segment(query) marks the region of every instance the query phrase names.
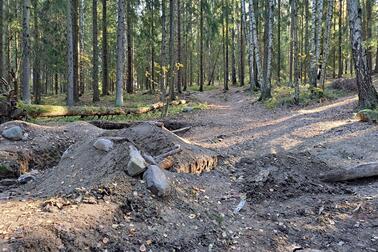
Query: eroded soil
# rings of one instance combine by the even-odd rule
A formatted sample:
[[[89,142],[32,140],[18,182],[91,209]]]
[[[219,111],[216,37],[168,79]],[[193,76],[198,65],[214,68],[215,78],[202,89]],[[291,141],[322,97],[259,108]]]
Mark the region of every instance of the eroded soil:
[[[352,114],[356,103],[356,97],[349,97],[304,108],[287,108],[274,111],[269,110],[239,89],[233,89],[225,95],[220,90],[191,95],[192,99],[209,103],[210,109],[181,115],[179,121],[189,121],[193,126],[183,137],[218,153],[221,161],[214,171],[200,175],[170,173],[174,189],[169,197],[162,199],[154,198],[141,181],[124,176],[117,176],[112,183],[83,192],[84,199],[77,203],[74,197],[47,199],[29,196],[27,190],[21,198],[0,202],[0,246],[3,250],[54,251],[77,251],[81,250],[106,251],[304,251],[378,251],[378,180],[374,179],[345,183],[329,184],[319,181],[319,173],[335,168],[346,167],[377,160],[378,126],[357,122]],[[245,195],[248,201],[239,214],[232,212]]]

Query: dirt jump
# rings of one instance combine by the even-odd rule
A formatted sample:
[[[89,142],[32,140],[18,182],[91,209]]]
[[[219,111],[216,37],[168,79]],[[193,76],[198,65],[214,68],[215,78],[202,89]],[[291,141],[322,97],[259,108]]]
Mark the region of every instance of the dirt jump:
[[[189,112],[168,120],[135,123],[83,122],[62,125],[58,127],[40,126],[18,121],[1,124],[0,153],[2,157],[0,167],[0,248],[4,251],[269,251],[378,251],[378,201],[377,196],[378,182],[375,176],[337,181],[324,180],[339,170],[352,174],[353,168],[378,161],[377,144],[378,140],[377,125],[358,122],[353,113],[357,98],[351,96],[303,108],[286,108],[269,110],[239,89],[234,87],[228,94],[214,91],[190,95],[190,99],[209,103],[209,110]],[[371,164],[366,171],[375,171]]]

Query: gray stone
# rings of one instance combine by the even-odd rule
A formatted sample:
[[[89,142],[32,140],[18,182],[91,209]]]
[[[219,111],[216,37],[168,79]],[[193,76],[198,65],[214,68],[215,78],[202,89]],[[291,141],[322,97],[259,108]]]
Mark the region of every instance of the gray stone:
[[[154,165],[150,165],[145,173],[144,172],[143,178],[145,181],[148,189],[154,194],[160,197],[166,196],[167,195],[169,191],[170,185],[169,181],[166,175],[164,170],[163,170],[159,167]]]
[[[2,132],[2,136],[10,140],[18,141],[23,139],[23,132],[22,128],[18,126],[15,126],[8,129],[6,129]]]
[[[182,111],[185,113],[191,112],[195,109],[192,107],[184,107]]]
[[[3,179],[1,180],[0,181],[0,186],[9,187],[7,186],[12,186],[17,184],[17,180],[15,179]]]
[[[97,142],[94,143],[94,147],[99,150],[106,151],[104,152],[109,152],[112,148],[113,150],[113,143],[112,141],[108,139],[101,138],[95,141]]]
[[[145,159],[142,156],[139,150],[134,147],[135,146],[130,145],[129,147],[130,151],[130,159],[127,166],[127,172],[131,177],[136,176],[142,173],[146,170],[146,166],[147,166]]]
[[[36,170],[32,170],[31,172],[27,173],[26,173],[22,175],[18,178],[18,182],[21,184],[25,184],[31,181],[32,181],[36,180],[36,176],[39,172]]]

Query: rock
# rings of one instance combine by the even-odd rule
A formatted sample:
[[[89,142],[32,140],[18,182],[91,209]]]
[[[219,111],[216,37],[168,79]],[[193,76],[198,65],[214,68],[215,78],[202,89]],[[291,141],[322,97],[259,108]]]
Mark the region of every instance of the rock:
[[[137,150],[134,146],[130,145],[129,147],[130,151],[130,159],[127,166],[127,172],[131,177],[136,176],[142,173],[146,170],[146,165],[147,165],[145,160],[142,156],[138,149]]]
[[[183,108],[182,112],[187,113],[191,112],[195,109],[192,107],[186,107],[184,108]]]
[[[113,150],[113,143],[112,141],[108,139],[101,138],[99,139],[94,143],[94,147],[99,150],[106,151],[104,152],[109,152],[112,148]]]
[[[23,139],[23,132],[22,128],[18,126],[15,126],[8,129],[6,129],[2,132],[2,136],[5,138],[10,139],[8,140],[18,141]]]
[[[31,181],[36,180],[36,176],[39,172],[37,170],[33,170],[30,172],[22,175],[18,178],[18,182],[21,184],[25,184]]]
[[[0,186],[6,186],[6,187],[10,186],[15,185],[17,184],[17,180],[15,179],[2,179],[4,180],[0,180]]]
[[[143,178],[145,181],[148,189],[154,194],[161,197],[167,195],[169,191],[170,186],[169,181],[165,173],[162,169],[157,166],[153,165],[150,165],[145,173],[144,172]]]

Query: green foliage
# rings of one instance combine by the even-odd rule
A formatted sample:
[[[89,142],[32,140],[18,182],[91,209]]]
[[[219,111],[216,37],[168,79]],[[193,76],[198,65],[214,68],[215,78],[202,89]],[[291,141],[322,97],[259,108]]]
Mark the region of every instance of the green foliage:
[[[336,99],[345,95],[345,92],[338,90],[327,88],[323,90],[320,88],[314,88],[307,84],[300,86],[299,104],[305,106],[315,102],[319,102],[323,100],[331,100]],[[280,86],[273,89],[272,94],[272,98],[265,102],[266,107],[272,109],[279,107],[296,106],[294,98],[295,92],[294,87]]]
[[[359,111],[356,116],[360,121],[374,123],[378,123],[378,110],[365,109],[360,111]]]

